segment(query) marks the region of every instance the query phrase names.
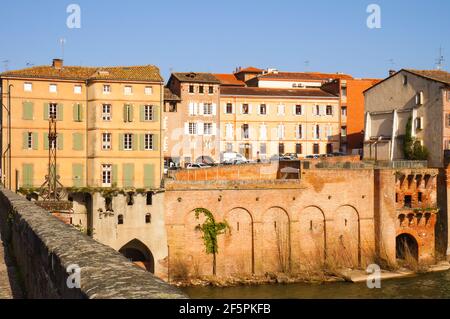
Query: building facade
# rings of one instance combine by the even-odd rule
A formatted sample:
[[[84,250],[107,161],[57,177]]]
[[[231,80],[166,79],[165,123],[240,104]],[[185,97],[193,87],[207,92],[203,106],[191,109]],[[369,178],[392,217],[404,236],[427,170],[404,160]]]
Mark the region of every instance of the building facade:
[[[1,73],[3,111],[2,118],[2,182],[13,189],[26,188],[36,188],[42,185],[48,172],[49,144],[49,118],[54,117],[57,122],[57,173],[60,177],[60,182],[67,187],[91,187],[144,188],[155,189],[160,187],[162,175],[161,124],[161,108],[163,100],[163,82],[158,69],[153,66],[89,68],[91,67],[64,66],[62,60],[54,59],[52,66],[43,66]]]

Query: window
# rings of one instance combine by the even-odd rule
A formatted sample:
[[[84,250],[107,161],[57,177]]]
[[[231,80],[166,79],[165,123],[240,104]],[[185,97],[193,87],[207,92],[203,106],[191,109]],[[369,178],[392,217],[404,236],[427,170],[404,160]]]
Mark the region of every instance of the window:
[[[302,139],[303,137],[303,127],[301,124],[297,126],[297,137],[298,139]]]
[[[422,201],[422,192],[418,192],[418,202],[421,203]]]
[[[233,112],[233,107],[232,103],[227,103],[226,106],[225,113],[228,114],[232,114]]]
[[[295,115],[302,115],[302,105],[296,105],[295,108]]]
[[[260,112],[258,112],[262,115],[266,115],[267,113],[267,108],[266,104],[261,104],[260,107]]]
[[[133,148],[133,134],[127,133],[128,134],[124,134],[124,150],[132,150]]]
[[[342,97],[347,97],[347,87],[342,87],[342,90],[341,91]]]
[[[285,150],[284,143],[279,143],[279,155],[281,155],[285,153]]]
[[[111,92],[111,86],[109,85],[103,85],[103,94],[110,94]]]
[[[197,123],[191,123],[193,122],[189,123],[189,134],[192,135],[196,135],[197,133]]]
[[[315,154],[315,155],[320,153],[319,146],[319,145],[320,144],[316,143],[314,144],[313,145],[313,154]]]
[[[206,115],[212,115],[213,111],[213,107],[211,103],[204,103],[203,106],[203,114]]]
[[[127,204],[128,206],[132,206],[134,205],[134,201],[133,192],[129,192],[126,194],[126,198]]]
[[[264,155],[267,154],[267,147],[266,143],[261,143],[260,146],[260,153]]]
[[[104,164],[106,165],[102,165],[102,186],[105,187],[110,187],[112,183],[111,184],[112,178],[112,165],[110,164]]]
[[[74,88],[74,93],[77,94],[81,94],[82,92],[82,86],[80,85],[75,85]]]
[[[408,77],[405,75],[403,75],[403,84],[405,87],[408,83]]]
[[[344,117],[348,116],[347,115],[347,108],[346,106],[342,106],[341,109],[341,115]]]
[[[204,87],[205,86],[201,85],[199,87],[199,94],[204,94]]]
[[[102,107],[102,120],[105,121],[111,121],[111,105],[109,104],[103,104]]]
[[[249,114],[249,104],[243,104],[242,107],[242,114]]]
[[[208,91],[209,94],[213,94],[214,92],[214,87],[213,86],[209,86]]]
[[[189,93],[192,94],[194,93],[194,85],[189,85]]]
[[[102,133],[102,150],[111,150],[111,133]]]
[[[226,146],[226,151],[228,152],[232,152],[233,150],[233,144],[231,143],[227,143]]]
[[[423,91],[421,91],[416,94],[416,105],[423,105],[424,103],[424,95]]]
[[[446,116],[446,126],[449,127],[450,127],[450,113],[447,113]]]
[[[315,108],[315,115],[320,116],[320,105],[316,105]]]
[[[301,143],[297,143],[296,146],[296,152],[297,154],[301,154],[303,153],[302,150],[302,145]]]
[[[279,139],[283,139],[285,134],[284,134],[285,129],[283,124],[279,124],[278,127],[278,137]]]
[[[153,93],[153,87],[151,86],[146,86],[144,90],[145,95],[152,95]]]
[[[124,94],[127,95],[131,95],[133,94],[133,90],[132,86],[125,86],[124,89]]]
[[[123,215],[118,215],[118,225],[123,225],[124,223],[124,219]]]
[[[146,204],[147,206],[151,206],[152,205],[153,193],[154,192],[147,192],[146,195]]]
[[[341,136],[345,137],[346,135],[347,137],[347,128],[346,126],[342,126],[341,129]]]
[[[144,121],[152,121],[153,119],[154,112],[153,111],[153,106],[151,105],[145,105],[144,108]]]
[[[57,93],[57,85],[55,84],[50,84],[49,88],[49,92],[52,93]]]
[[[170,102],[169,105],[169,112],[177,112],[177,103],[175,102]]]
[[[333,107],[331,105],[327,105],[326,108],[326,115],[331,116],[333,115]]]
[[[203,126],[204,131],[204,135],[212,135],[213,127],[212,123],[204,123]]]
[[[279,105],[278,106],[278,115],[285,115],[285,106],[281,104]]]
[[[27,92],[32,92],[32,83],[26,82],[28,83],[24,83],[24,91]]]
[[[145,218],[145,222],[146,224],[150,224],[151,222],[151,214],[149,213],[147,214],[146,214]]]
[[[33,134],[32,132],[28,132],[27,135],[27,148],[29,149],[33,149]]]
[[[320,127],[319,125],[315,125],[314,136],[315,139],[320,139]]]
[[[410,195],[405,195],[404,198],[404,207],[407,208],[411,208],[412,206],[412,196]]]
[[[49,112],[48,117],[51,118],[56,119],[57,117],[57,104],[55,103],[50,103],[49,106]]]
[[[247,124],[243,124],[241,128],[242,130],[242,138],[247,139],[249,138],[249,125]]]
[[[147,150],[153,150],[153,148],[154,142],[153,144],[154,135],[152,134],[145,134],[144,137],[144,149]]]

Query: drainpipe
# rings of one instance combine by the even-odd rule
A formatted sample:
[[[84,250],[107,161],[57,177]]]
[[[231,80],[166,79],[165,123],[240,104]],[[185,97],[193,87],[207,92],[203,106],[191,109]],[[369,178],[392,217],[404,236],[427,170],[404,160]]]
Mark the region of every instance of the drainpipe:
[[[162,124],[163,115],[162,117],[163,112],[164,102],[164,82],[163,79],[160,83],[160,100],[159,121],[160,125],[159,144],[159,149],[160,155],[159,153],[160,165],[160,171],[159,176],[160,186],[161,188],[162,184],[164,170],[164,165],[163,146],[164,148],[163,141],[163,128]]]
[[[89,83],[87,79],[85,82],[86,95],[85,93],[86,99],[86,106],[85,104],[86,110],[86,121],[85,128],[86,126],[85,135],[86,133],[85,140],[85,152],[86,156],[85,163],[85,177],[86,183],[84,184],[88,187],[90,187],[89,182],[88,170],[89,162],[88,164],[89,159],[88,154],[89,156],[88,150],[89,144],[88,146],[89,140],[89,135],[88,137],[89,129],[88,123],[89,119],[89,106],[88,104],[89,102],[88,85]]]

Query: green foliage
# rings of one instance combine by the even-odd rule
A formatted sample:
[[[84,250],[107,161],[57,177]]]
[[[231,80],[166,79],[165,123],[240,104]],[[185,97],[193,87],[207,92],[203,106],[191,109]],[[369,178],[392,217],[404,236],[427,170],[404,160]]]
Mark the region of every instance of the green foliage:
[[[196,208],[195,211],[195,215],[198,220],[201,213],[206,217],[205,221],[202,225],[198,225],[196,229],[201,230],[203,234],[203,238],[205,246],[206,253],[210,254],[214,254],[214,255],[218,253],[218,243],[217,239],[218,235],[223,234],[229,227],[226,221],[217,223],[213,215],[209,210],[202,208]]]
[[[427,160],[429,156],[429,150],[424,146],[422,146],[420,141],[412,137],[412,118],[410,117],[406,125],[406,132],[403,143],[403,148],[404,158],[408,160]]]

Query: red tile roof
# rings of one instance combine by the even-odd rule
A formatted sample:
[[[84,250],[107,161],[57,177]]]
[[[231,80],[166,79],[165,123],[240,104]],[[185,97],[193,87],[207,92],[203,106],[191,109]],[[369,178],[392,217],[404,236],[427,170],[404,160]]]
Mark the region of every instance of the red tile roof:
[[[244,72],[249,73],[261,73],[264,71],[261,69],[257,68],[250,66],[251,67],[247,67],[243,69],[238,70],[235,74]]]
[[[321,89],[275,89],[269,88],[247,87],[222,87],[221,90],[221,95],[238,96],[258,96],[281,97],[321,97],[338,98],[338,96],[327,92]]]
[[[306,80],[321,81],[331,79],[338,79],[349,80],[354,78],[350,75],[338,73],[330,73],[308,72],[276,72],[274,73],[270,73],[259,76],[259,79],[270,80],[285,80],[287,81],[292,80],[297,81]]]
[[[220,81],[221,85],[226,86],[245,86],[245,82],[241,81],[236,78],[234,74],[212,74]]]
[[[445,71],[439,70],[422,70],[404,69],[407,71],[414,74],[434,80],[448,84],[450,84],[450,73]]]

